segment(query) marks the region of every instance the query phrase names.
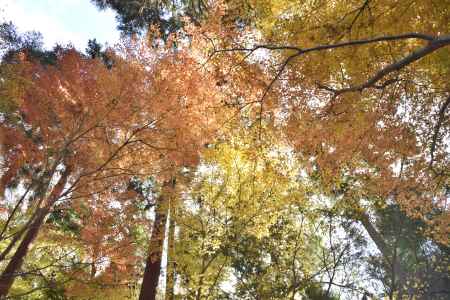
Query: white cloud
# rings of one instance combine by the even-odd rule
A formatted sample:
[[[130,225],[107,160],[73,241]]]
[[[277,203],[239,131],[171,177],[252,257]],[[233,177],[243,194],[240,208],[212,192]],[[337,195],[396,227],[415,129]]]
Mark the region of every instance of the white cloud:
[[[38,31],[42,33],[44,38],[44,47],[51,48],[57,43],[65,45],[72,44],[79,49],[85,49],[88,39],[95,38],[103,43],[115,44],[119,38],[119,34],[115,27],[114,13],[111,11],[99,11],[87,0],[0,0],[0,7],[2,7],[2,11],[0,11],[0,21],[12,21],[18,28],[20,32],[32,30]]]

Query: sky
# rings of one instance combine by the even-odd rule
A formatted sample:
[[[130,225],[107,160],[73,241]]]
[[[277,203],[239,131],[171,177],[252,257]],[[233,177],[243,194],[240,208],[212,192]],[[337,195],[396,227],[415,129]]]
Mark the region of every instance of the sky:
[[[118,42],[120,35],[116,28],[117,24],[115,18],[115,13],[111,10],[100,11],[92,4],[90,0],[0,0],[0,22],[11,21],[17,26],[19,32],[22,32],[34,30],[42,33],[44,40],[44,47],[50,49],[57,43],[65,45],[70,43],[78,49],[83,50],[86,48],[88,40],[95,38],[102,44],[106,43],[111,46]]]

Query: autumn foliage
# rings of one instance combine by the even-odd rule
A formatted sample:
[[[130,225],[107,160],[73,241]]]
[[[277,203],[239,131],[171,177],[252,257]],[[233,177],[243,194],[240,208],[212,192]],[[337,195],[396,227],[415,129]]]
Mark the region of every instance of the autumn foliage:
[[[48,53],[16,37],[17,48],[11,45],[0,66],[0,296],[42,299],[347,299],[445,299],[449,294],[449,207],[450,71],[450,9],[446,1],[418,1],[413,5],[404,1],[226,1],[135,1],[131,4],[93,1],[102,8],[110,7],[116,10],[127,38],[114,48],[103,50],[91,40],[88,55],[69,47],[57,47]],[[3,25],[0,37],[14,45],[10,25]]]

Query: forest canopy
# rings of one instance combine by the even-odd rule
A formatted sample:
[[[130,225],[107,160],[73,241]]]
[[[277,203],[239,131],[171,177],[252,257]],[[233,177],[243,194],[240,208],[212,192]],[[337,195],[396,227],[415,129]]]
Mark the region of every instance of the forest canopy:
[[[166,299],[450,299],[450,3],[445,0],[428,1],[384,0],[321,1],[265,0],[91,0],[100,9],[112,9],[117,15],[117,27],[122,33],[121,43],[107,48],[92,38],[83,50],[61,45],[45,50],[40,32],[20,32],[13,23],[0,23],[0,299],[136,299],[143,300]]]

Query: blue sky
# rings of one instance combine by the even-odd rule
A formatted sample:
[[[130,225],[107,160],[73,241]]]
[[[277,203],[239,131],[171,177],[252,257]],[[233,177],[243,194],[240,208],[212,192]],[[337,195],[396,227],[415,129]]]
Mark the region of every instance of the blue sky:
[[[43,34],[45,48],[50,48],[57,43],[64,44],[70,43],[79,49],[84,50],[89,39],[95,38],[103,44],[107,43],[112,46],[119,40],[120,35],[116,28],[115,14],[112,10],[100,11],[92,4],[90,0],[0,0],[0,22],[5,21],[12,21],[18,28],[20,32],[35,30]]]

